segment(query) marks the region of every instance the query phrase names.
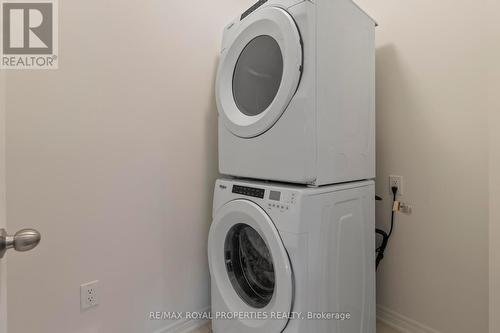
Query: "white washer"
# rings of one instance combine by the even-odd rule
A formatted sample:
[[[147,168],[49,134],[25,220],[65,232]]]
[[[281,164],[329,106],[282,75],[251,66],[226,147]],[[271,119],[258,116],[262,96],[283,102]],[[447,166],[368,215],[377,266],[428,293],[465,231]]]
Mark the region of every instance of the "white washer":
[[[376,23],[351,0],[263,0],[225,27],[216,85],[216,98],[219,114],[219,167],[222,174],[240,177],[317,185],[321,185],[375,178],[375,55],[374,40]]]
[[[375,261],[374,182],[368,181],[315,188],[232,180],[217,180],[215,188],[212,226],[210,230],[208,247],[211,284],[213,333],[301,333],[305,332],[326,333],[375,333]],[[341,314],[350,315],[350,320],[320,319],[316,316]]]

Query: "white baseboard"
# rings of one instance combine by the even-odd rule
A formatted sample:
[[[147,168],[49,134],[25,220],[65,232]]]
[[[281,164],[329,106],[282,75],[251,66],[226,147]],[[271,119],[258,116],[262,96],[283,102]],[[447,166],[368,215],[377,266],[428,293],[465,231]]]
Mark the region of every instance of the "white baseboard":
[[[211,321],[205,320],[199,319],[201,320],[186,319],[184,318],[168,325],[167,326],[156,331],[153,333],[190,333],[206,325]],[[197,312],[202,313],[210,313],[210,307],[209,307]]]
[[[440,332],[423,324],[411,319],[385,307],[378,305],[377,308],[377,319],[383,323],[401,333],[440,333]]]

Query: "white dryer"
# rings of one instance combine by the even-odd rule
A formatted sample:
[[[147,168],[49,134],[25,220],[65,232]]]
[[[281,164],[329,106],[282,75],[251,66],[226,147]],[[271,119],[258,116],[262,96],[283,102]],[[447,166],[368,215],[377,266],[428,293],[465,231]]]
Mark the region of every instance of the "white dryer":
[[[375,50],[374,46],[375,22],[351,0],[262,0],[225,27],[216,84],[216,98],[219,115],[219,169],[222,174],[240,177],[317,185],[321,185],[375,178]]]
[[[375,261],[374,182],[368,181],[315,188],[231,180],[217,180],[215,188],[212,226],[210,230],[208,247],[211,284],[213,327],[213,333],[301,333],[305,332],[324,333],[375,333]]]

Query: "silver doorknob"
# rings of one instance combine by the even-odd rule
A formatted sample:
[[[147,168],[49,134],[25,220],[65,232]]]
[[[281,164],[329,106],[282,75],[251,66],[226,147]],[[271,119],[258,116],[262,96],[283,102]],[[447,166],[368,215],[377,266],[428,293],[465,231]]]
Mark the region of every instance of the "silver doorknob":
[[[7,235],[6,229],[0,229],[0,258],[2,258],[7,250],[13,248],[17,251],[22,252],[30,251],[38,245],[41,239],[41,235],[38,231],[31,229],[25,229],[18,231],[15,235],[11,236]]]

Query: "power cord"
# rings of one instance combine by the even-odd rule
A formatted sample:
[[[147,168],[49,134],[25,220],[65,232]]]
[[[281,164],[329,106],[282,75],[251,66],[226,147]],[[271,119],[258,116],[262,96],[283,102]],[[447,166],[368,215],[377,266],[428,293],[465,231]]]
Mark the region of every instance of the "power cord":
[[[380,229],[376,229],[376,233],[382,237],[382,242],[380,246],[376,250],[376,269],[378,269],[379,264],[384,258],[384,254],[394,229],[394,225],[395,213],[394,205],[396,202],[398,189],[396,186],[391,188],[393,195],[393,203],[391,207],[391,220],[390,229],[388,233]]]

